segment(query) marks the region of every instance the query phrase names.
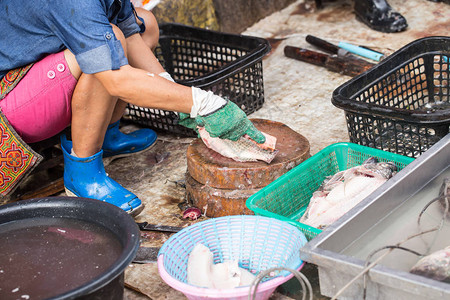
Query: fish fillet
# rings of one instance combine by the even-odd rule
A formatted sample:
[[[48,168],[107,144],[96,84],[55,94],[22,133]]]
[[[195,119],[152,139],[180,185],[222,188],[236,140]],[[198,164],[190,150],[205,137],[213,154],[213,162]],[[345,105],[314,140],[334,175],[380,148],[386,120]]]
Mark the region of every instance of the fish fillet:
[[[305,224],[317,228],[323,228],[333,223],[378,188],[378,187],[386,181],[369,177],[357,176],[345,184],[343,183],[335,188],[326,196],[322,196],[316,199],[314,199],[311,206],[299,221]]]
[[[241,272],[237,260],[233,261],[226,261],[222,263],[214,264],[212,267],[212,274],[213,288],[220,289],[226,289],[238,287],[240,284],[240,280]]]
[[[204,127],[199,127],[198,130],[201,138],[205,145],[209,148],[224,156],[239,162],[259,161],[263,161],[269,164],[275,157],[279,151],[275,149],[276,143],[276,137],[263,133],[266,138],[266,142],[263,144],[258,144],[246,135],[242,137],[237,141],[233,141],[225,139],[211,137]]]
[[[187,280],[189,284],[214,289],[226,289],[235,288],[241,286],[250,285],[253,281],[255,277],[252,273],[245,269],[239,267],[237,260],[229,261],[225,261],[222,263],[213,264],[213,254],[209,249],[209,248],[199,243],[193,249],[189,255],[187,271]]]
[[[331,224],[341,217],[374,191],[396,173],[397,168],[395,164],[390,162],[380,162],[375,157],[371,157],[358,166],[342,171],[328,177],[323,181],[318,190],[313,193],[308,206],[304,214],[299,220],[302,223],[317,228],[322,229]]]
[[[211,268],[213,264],[213,254],[208,247],[204,245],[199,243],[193,249],[189,255],[188,259],[187,274],[187,280],[190,284],[202,287],[206,287],[211,288],[213,284],[212,283],[212,272]]]

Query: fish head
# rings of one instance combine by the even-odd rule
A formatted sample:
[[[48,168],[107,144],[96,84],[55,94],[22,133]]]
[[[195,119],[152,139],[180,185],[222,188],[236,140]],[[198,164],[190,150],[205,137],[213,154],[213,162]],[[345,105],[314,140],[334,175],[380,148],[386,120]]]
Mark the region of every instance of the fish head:
[[[379,163],[370,164],[366,164],[360,167],[358,171],[362,174],[367,175],[365,176],[376,177],[386,179],[393,177],[396,173],[398,169],[394,162],[377,162]]]
[[[363,161],[362,165],[369,164],[374,164],[378,163],[378,159],[375,157],[369,157],[369,158],[364,161]]]

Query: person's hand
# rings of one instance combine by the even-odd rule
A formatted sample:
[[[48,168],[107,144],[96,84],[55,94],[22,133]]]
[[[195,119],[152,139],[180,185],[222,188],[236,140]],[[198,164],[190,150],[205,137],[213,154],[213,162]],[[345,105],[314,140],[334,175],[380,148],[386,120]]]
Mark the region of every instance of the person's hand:
[[[182,113],[179,114],[179,119],[178,124],[196,130],[196,126],[204,127],[211,137],[216,137],[235,141],[246,134],[251,138],[258,143],[265,143],[265,137],[260,131],[256,129],[252,122],[248,119],[245,113],[236,104],[217,95],[210,91],[206,91],[192,86],[192,91],[193,105],[191,109],[190,115]]]
[[[234,141],[238,140],[241,137],[246,134],[257,143],[265,143],[265,137],[253,124],[247,117],[244,111],[243,111],[234,103],[229,100],[226,105],[216,111],[205,116],[197,116],[195,120],[198,126],[205,127],[206,131],[213,137],[218,137],[222,139],[228,139]]]
[[[194,118],[191,118],[189,114],[182,113],[178,113],[178,124],[183,126],[194,130],[197,132],[197,126],[196,122]]]

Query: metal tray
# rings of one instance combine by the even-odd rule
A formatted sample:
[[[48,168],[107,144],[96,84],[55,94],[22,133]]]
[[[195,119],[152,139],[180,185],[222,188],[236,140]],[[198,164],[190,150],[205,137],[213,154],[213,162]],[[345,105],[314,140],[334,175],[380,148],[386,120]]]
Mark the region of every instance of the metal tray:
[[[341,218],[304,246],[300,251],[301,260],[318,265],[321,294],[332,297],[363,270],[368,254],[382,246],[392,245],[403,240],[412,233],[418,232],[417,217],[425,205],[438,195],[443,179],[450,176],[450,134],[447,135]],[[394,250],[369,271],[367,276],[366,299],[393,299],[397,300],[430,299],[450,299],[450,284],[409,273],[409,270],[419,258],[417,256],[401,250]],[[446,223],[438,233],[428,234],[401,245],[423,253],[427,251],[432,252],[450,245],[450,222],[447,218]],[[363,299],[363,279],[359,276],[337,299]],[[443,213],[439,214],[439,206],[433,205],[428,208],[421,220],[422,229],[434,227]],[[372,261],[378,257],[374,256]]]

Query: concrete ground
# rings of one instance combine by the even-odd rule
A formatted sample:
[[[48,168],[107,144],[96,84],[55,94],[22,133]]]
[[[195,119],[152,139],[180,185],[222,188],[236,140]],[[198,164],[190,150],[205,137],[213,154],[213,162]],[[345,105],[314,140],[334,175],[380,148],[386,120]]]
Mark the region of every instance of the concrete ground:
[[[316,49],[305,41],[305,36],[310,34],[337,44],[340,40],[355,44],[368,46],[384,53],[389,54],[410,42],[422,37],[436,35],[448,35],[450,31],[450,5],[423,0],[391,0],[390,4],[407,18],[409,25],[408,30],[402,33],[388,34],[373,31],[355,19],[352,9],[352,1],[342,0],[331,2],[324,2],[324,8],[320,10],[315,9],[314,2],[301,0],[294,3],[286,8],[267,17],[247,29],[244,34],[267,38],[274,42],[272,53],[263,59],[265,100],[264,106],[249,117],[268,119],[284,123],[307,138],[311,145],[311,156],[332,143],[349,141],[343,111],[333,106],[330,101],[333,90],[351,78],[323,68],[284,57],[283,49],[287,45]],[[186,149],[192,139],[181,137],[168,133],[159,133],[155,147],[144,153],[110,162],[106,167],[110,176],[139,196],[146,205],[144,210],[135,220],[170,225],[187,225],[193,222],[182,219],[179,204],[184,201],[184,189],[182,185],[186,170]],[[156,264],[132,265],[126,271],[126,299],[184,299],[183,295],[166,285],[158,275]],[[145,233],[142,237],[142,245],[161,246],[164,241],[168,239],[169,234]],[[304,269],[315,288],[315,299],[320,299],[319,286],[313,265]],[[140,126],[129,124],[123,130],[134,130]],[[284,297],[279,293],[272,298],[280,299]]]

